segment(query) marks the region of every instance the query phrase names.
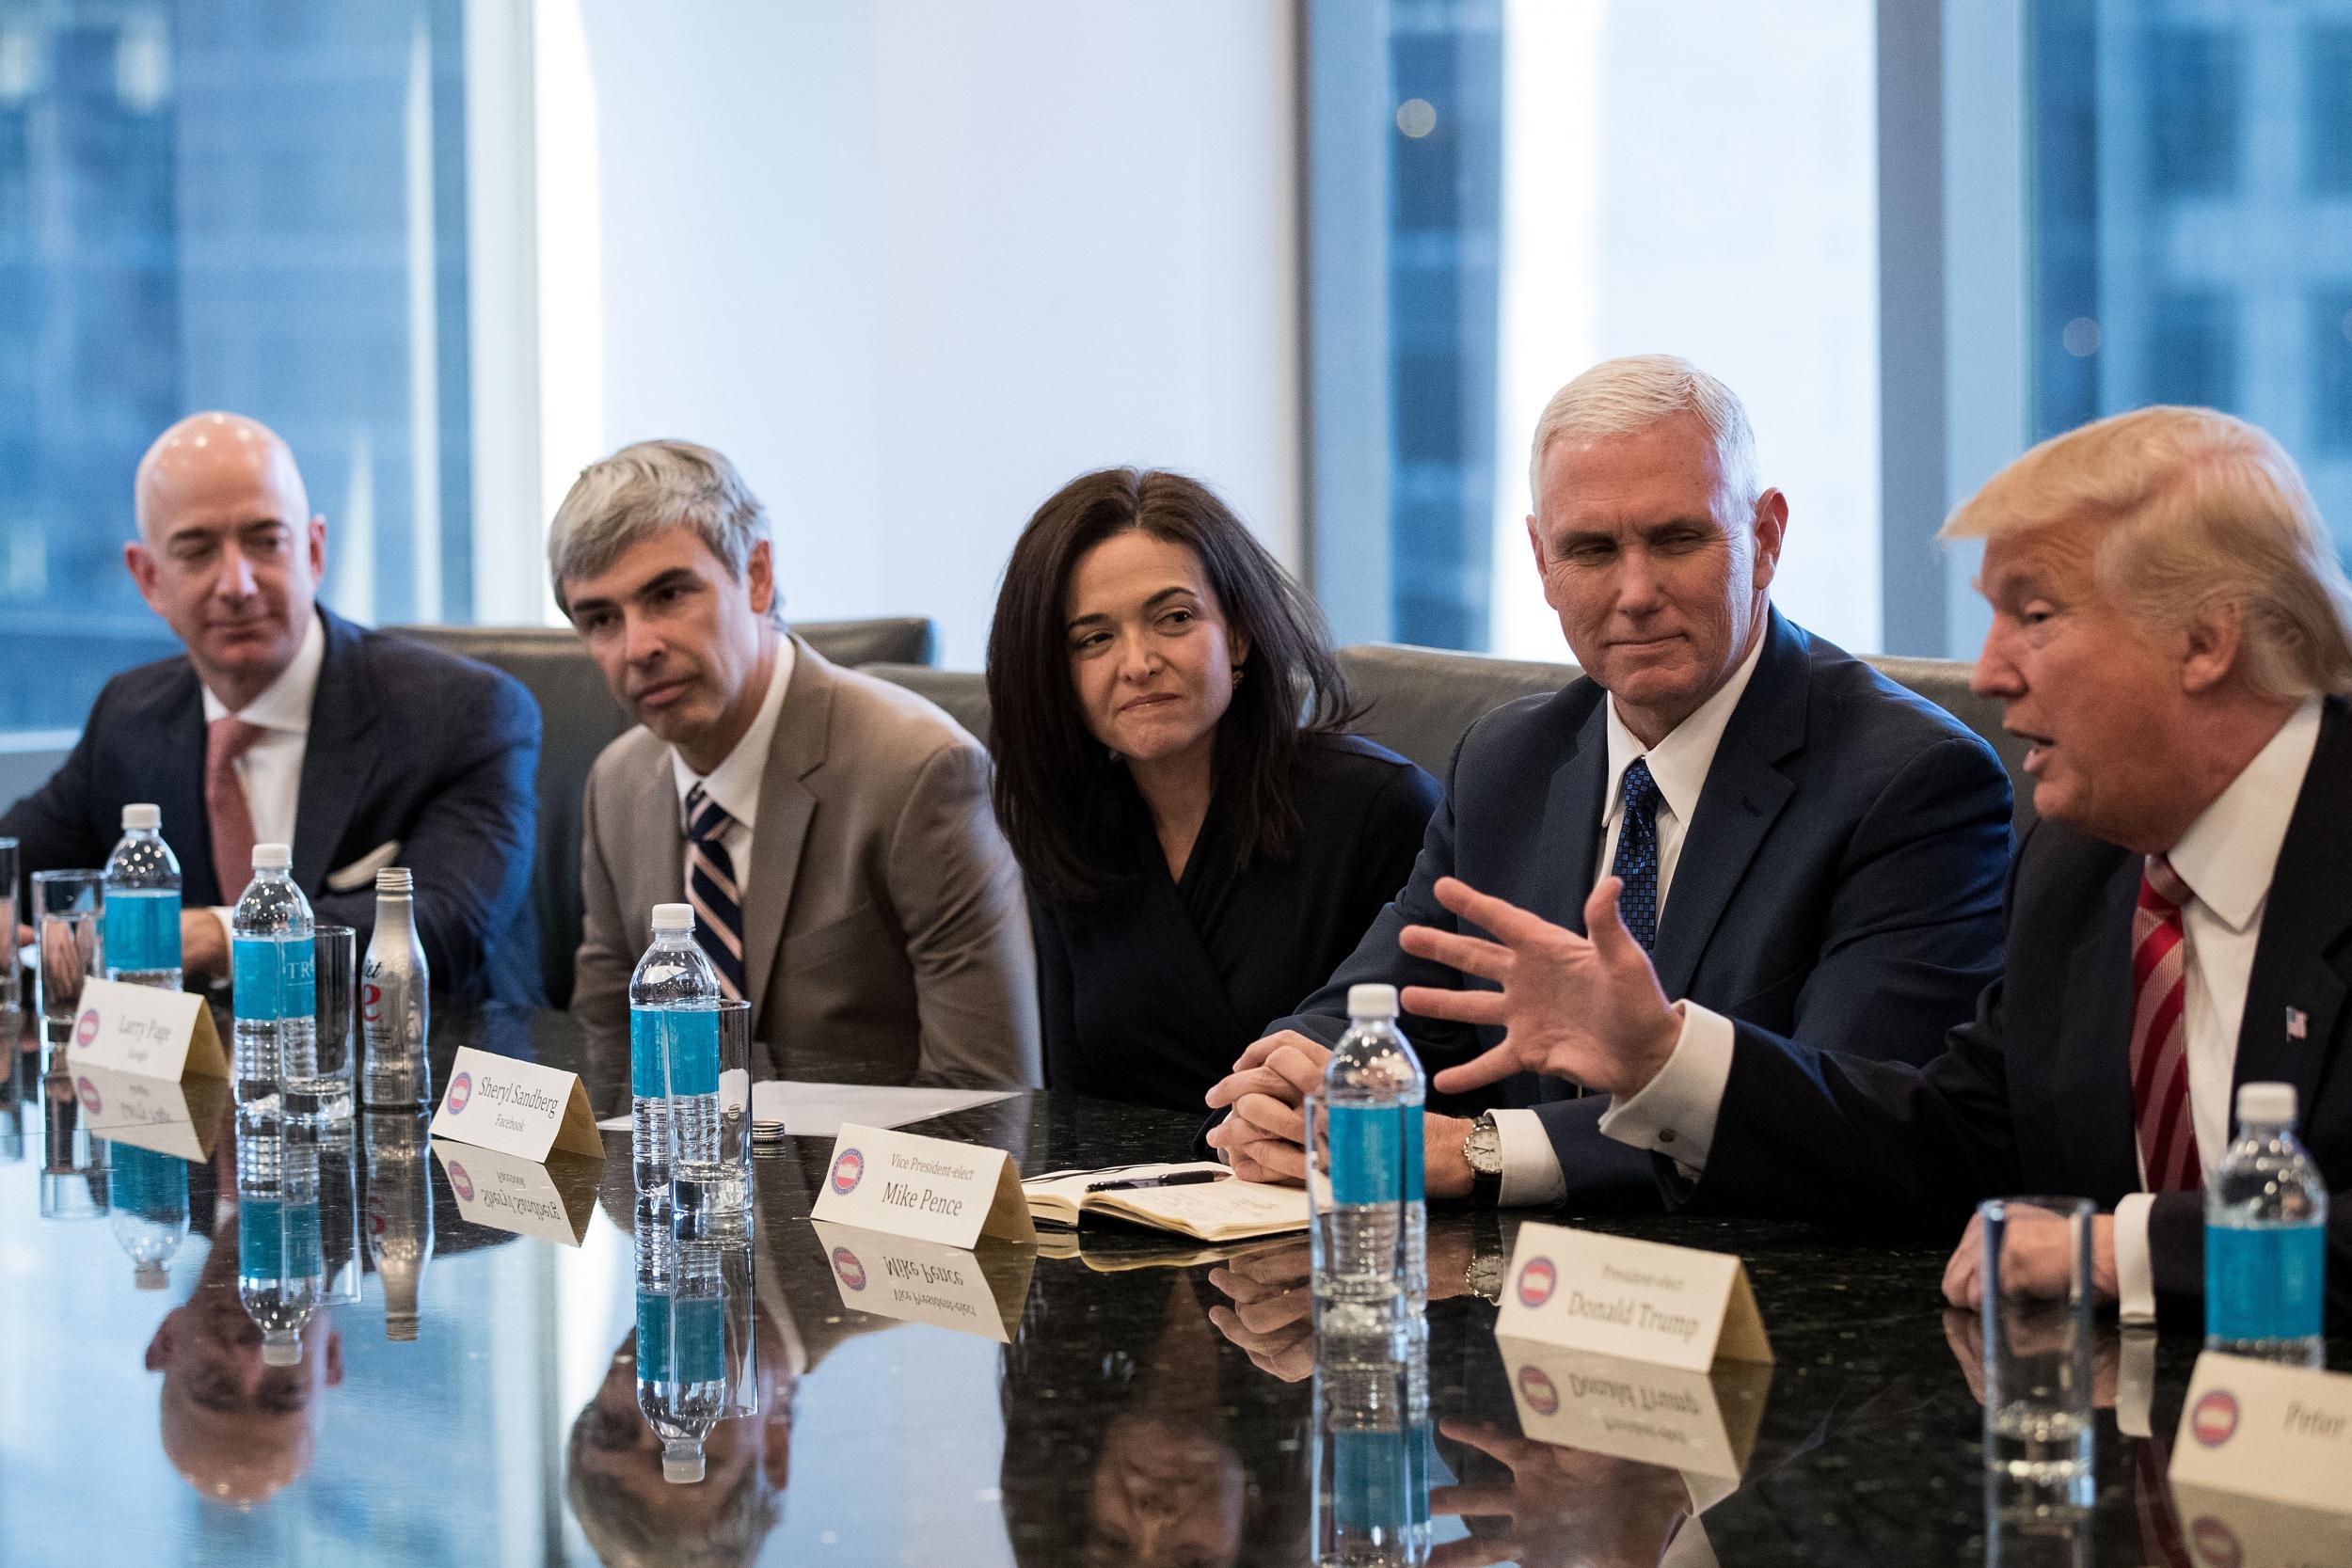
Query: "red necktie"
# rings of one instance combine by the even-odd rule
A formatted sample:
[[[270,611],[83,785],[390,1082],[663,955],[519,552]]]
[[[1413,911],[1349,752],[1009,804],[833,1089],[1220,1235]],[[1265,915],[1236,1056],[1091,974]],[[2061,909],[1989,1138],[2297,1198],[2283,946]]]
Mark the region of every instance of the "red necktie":
[[[230,715],[211,721],[208,726],[204,790],[214,863],[219,895],[224,902],[233,904],[251,879],[255,832],[246,794],[233,765],[265,731]]]
[[[2130,1052],[2136,1127],[2147,1190],[2157,1193],[2196,1189],[2202,1178],[2190,1104],[2185,1013],[2187,945],[2181,911],[2192,893],[2162,855],[2147,857],[2134,920],[2134,1010]]]

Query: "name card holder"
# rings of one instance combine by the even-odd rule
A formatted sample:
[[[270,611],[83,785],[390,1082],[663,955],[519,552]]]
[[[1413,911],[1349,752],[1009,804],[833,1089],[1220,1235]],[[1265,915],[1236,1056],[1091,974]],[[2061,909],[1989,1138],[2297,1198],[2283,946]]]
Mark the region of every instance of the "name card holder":
[[[1020,1323],[1037,1257],[1033,1249],[988,1237],[973,1251],[823,1221],[812,1223],[845,1308],[941,1327],[1008,1344]]]
[[[1709,1371],[1694,1371],[1532,1342],[1499,1338],[1523,1435],[1537,1441],[1733,1482],[1745,1473],[1773,1374],[1772,1363],[1724,1359]]]
[[[191,1077],[227,1079],[230,1068],[203,996],[195,993],[92,978],[85,983],[69,1056],[73,1068],[95,1067],[143,1077],[176,1082]]]
[[[195,1077],[181,1081],[147,1077],[83,1063],[77,1053],[72,1063],[74,1088],[82,1108],[84,1125],[92,1135],[198,1163],[209,1161],[231,1092],[225,1079]]]
[[[577,1074],[469,1047],[456,1053],[442,1101],[430,1126],[431,1134],[540,1164],[554,1148],[601,1162],[604,1146]]]
[[[558,1151],[544,1164],[485,1148],[434,1138],[430,1145],[456,1200],[461,1217],[470,1224],[577,1247],[581,1244],[596,1201],[599,1164]]]
[[[2352,1474],[2352,1376],[2205,1352],[2196,1363],[2173,1447],[2169,1477],[2174,1483],[2336,1514],[2352,1513],[2352,1493],[2344,1483]]]
[[[904,1132],[844,1123],[837,1138],[811,1218],[970,1250],[982,1234],[1034,1244],[1036,1232],[1020,1184],[1017,1165],[1005,1151]]]
[[[1534,1222],[1519,1228],[1495,1330],[1498,1337],[1703,1372],[1719,1358],[1769,1364],[1774,1359],[1740,1259]]]

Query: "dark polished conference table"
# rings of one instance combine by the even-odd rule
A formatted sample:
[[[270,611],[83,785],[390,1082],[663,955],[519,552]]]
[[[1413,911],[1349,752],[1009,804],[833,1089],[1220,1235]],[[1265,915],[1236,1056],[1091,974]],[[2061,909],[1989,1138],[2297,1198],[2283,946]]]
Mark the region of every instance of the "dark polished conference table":
[[[236,1291],[225,1133],[195,1178],[194,1227],[158,1291],[140,1291],[108,1216],[41,1219],[41,1165],[81,1110],[25,1039],[0,1131],[0,1561],[26,1568],[128,1563],[1289,1564],[1312,1560],[1315,1412],[1303,1239],[1205,1254],[1108,1230],[1031,1251],[989,1244],[977,1263],[1003,1317],[963,1307],[961,1330],[860,1308],[876,1283],[821,1243],[807,1217],[828,1145],[800,1138],[757,1157],[756,1234],[745,1280],[762,1410],[716,1428],[704,1484],[667,1486],[630,1381],[635,1303],[626,1134],[609,1133],[603,1164],[557,1158],[541,1226],[578,1236],[575,1245],[468,1221],[444,1151],[431,1163],[434,1242],[414,1343],[388,1340],[381,1282],[355,1276],[357,1301],[322,1308],[296,1370],[268,1370]],[[1508,1247],[1518,1220],[1439,1211],[1430,1217],[1431,1506],[1439,1564],[2042,1562],[2233,1566],[2238,1539],[2287,1520],[2305,1562],[2352,1561],[2352,1523],[2172,1503],[2157,1449],[2100,1413],[2095,1505],[2077,1517],[2014,1518],[1983,1484],[1971,1321],[1939,1307],[1940,1251],[1865,1251],[1802,1226],[1650,1218],[1577,1223],[1743,1257],[1777,1355],[1770,1373],[1717,1372],[1745,1453],[1677,1467],[1530,1438],[1521,1422],[1563,1399],[1645,1396],[1564,1363],[1512,1361],[1493,1335],[1496,1307],[1462,1287],[1480,1248]],[[1029,1171],[1186,1156],[1196,1123],[1182,1115],[1037,1092],[921,1123],[914,1131],[1010,1149]],[[565,1016],[443,1007],[434,1021],[437,1073],[461,1043],[580,1069],[580,1037]],[[2189,1338],[2123,1341],[2110,1329],[2101,1350],[2136,1427],[2169,1437],[2197,1346]],[[817,1058],[796,1071],[859,1083],[853,1060]],[[591,1084],[599,1115],[617,1109],[618,1083]],[[1656,1421],[1611,1425],[1655,1449]],[[70,1175],[53,1179],[53,1207],[79,1195]]]

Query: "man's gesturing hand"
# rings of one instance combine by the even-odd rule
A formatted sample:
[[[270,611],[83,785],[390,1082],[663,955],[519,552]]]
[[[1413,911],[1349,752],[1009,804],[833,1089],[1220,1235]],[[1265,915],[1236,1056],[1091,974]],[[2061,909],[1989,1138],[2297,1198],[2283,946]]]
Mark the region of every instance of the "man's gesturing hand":
[[[1524,1070],[1564,1077],[1598,1091],[1630,1095],[1647,1084],[1672,1054],[1681,1023],[1661,990],[1646,954],[1625,928],[1617,910],[1620,881],[1613,876],[1597,886],[1584,910],[1588,939],[1449,877],[1434,888],[1438,901],[1467,923],[1493,933],[1493,941],[1422,926],[1406,927],[1399,941],[1406,952],[1501,984],[1501,990],[1406,987],[1400,1000],[1407,1013],[1504,1028],[1503,1041],[1474,1060],[1438,1074],[1438,1090],[1460,1094]]]

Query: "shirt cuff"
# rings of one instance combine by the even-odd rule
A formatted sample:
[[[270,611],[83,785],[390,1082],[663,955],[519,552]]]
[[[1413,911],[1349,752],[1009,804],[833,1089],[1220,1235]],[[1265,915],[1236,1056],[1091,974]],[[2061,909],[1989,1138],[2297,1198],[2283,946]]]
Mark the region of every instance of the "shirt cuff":
[[[1683,1022],[1674,1053],[1654,1079],[1635,1095],[1617,1098],[1599,1120],[1599,1132],[1618,1141],[1665,1155],[1693,1178],[1704,1168],[1731,1066],[1737,1036],[1729,1019],[1688,1001],[1674,1004]]]
[[[2117,1204],[2112,1229],[2116,1261],[2120,1318],[2122,1323],[2153,1323],[2156,1311],[2148,1226],[2153,1194],[2137,1193],[2124,1196]]]
[[[1555,1149],[1540,1118],[1530,1109],[1500,1109],[1492,1112],[1498,1132],[1502,1167],[1498,1201],[1502,1208],[1548,1206],[1561,1201],[1565,1192],[1565,1177]]]

